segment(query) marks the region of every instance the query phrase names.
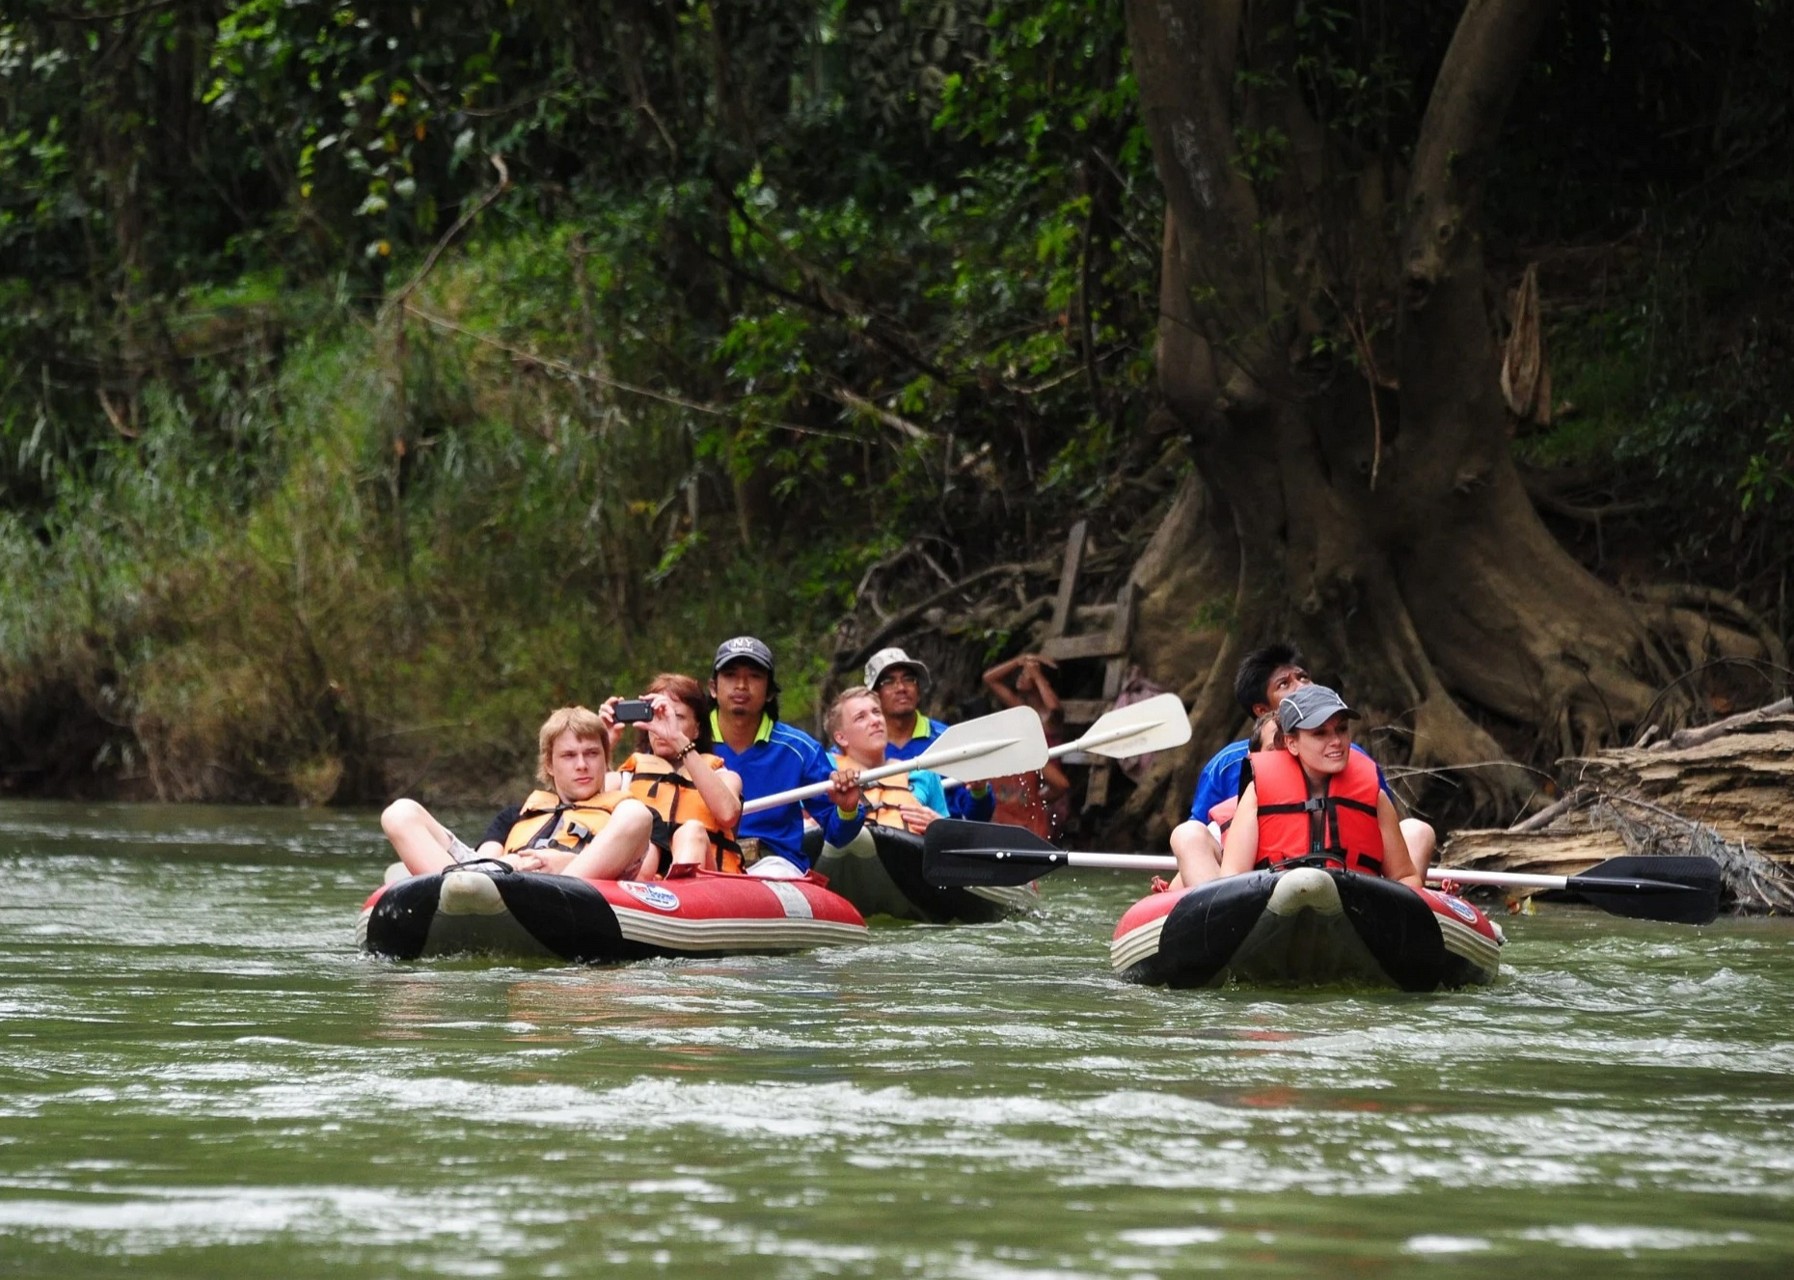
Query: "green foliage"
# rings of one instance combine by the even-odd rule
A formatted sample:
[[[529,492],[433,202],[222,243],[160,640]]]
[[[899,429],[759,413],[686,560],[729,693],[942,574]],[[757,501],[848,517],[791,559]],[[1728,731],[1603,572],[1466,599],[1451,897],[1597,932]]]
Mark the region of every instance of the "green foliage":
[[[1741,511],[1746,514],[1794,499],[1794,416],[1784,411],[1779,420],[1768,423],[1764,435],[1764,451],[1750,453],[1738,482]]]
[[[1794,398],[1794,377],[1785,355],[1794,344],[1794,315],[1746,287],[1750,264],[1714,262],[1713,249],[1731,239],[1729,227],[1702,226],[1702,250],[1668,259],[1654,269],[1607,278],[1606,287],[1619,295],[1609,306],[1567,311],[1548,328],[1547,345],[1554,371],[1559,416],[1550,431],[1523,440],[1522,453],[1540,465],[1597,468],[1611,498],[1651,506],[1650,540],[1661,563],[1679,576],[1722,583],[1749,596],[1778,598],[1788,545],[1794,545],[1794,436],[1785,406]]]
[[[388,257],[395,242],[430,236],[437,230],[442,185],[501,134],[477,121],[492,114],[487,98],[502,87],[500,69],[515,71],[520,52],[510,43],[525,32],[512,5],[486,3],[460,7],[457,23],[437,25],[425,36],[422,10],[324,0],[244,0],[219,21],[210,50],[207,82],[199,100],[220,117],[284,142],[290,167],[289,214],[297,225],[312,216],[313,207],[348,213],[356,244],[367,257]]]
[[[621,416],[592,431],[578,380],[505,380],[506,348],[417,326],[409,332],[402,387],[417,435],[394,473],[391,384],[376,334],[350,324],[335,338],[289,353],[262,399],[271,417],[256,467],[238,472],[164,399],[139,440],[115,442],[35,532],[18,514],[0,519],[0,559],[12,588],[0,603],[0,716],[17,709],[52,675],[107,698],[121,732],[104,747],[113,768],[129,760],[140,786],[166,798],[367,798],[381,794],[388,771],[428,773],[439,785],[497,792],[524,775],[535,726],[547,706],[638,686],[663,666],[700,671],[718,636],[752,628],[775,639],[802,669],[832,614],[798,605],[817,600],[814,578],[854,559],[819,539],[811,555],[780,562],[733,546],[725,524],[684,528],[655,500],[691,462],[658,415]],[[489,263],[476,256],[445,275],[428,301],[433,311],[454,294],[475,305],[502,270],[534,268],[543,240],[497,245]],[[644,591],[650,558],[670,529],[689,555],[661,575],[680,589],[669,598]],[[559,334],[544,328],[509,335],[541,351]]]
[[[831,625],[869,569],[917,543],[999,559],[1071,509],[1122,525],[1138,517],[1108,487],[1150,403],[1163,208],[1135,98],[1122,6],[1059,0],[772,0],[768,3],[480,0],[448,10],[336,0],[121,6],[90,0],[18,0],[0,19],[0,644],[0,724],[85,724],[89,767],[167,796],[373,798],[435,778],[496,792],[522,777],[544,707],[636,686],[663,666],[702,672],[718,636],[754,630],[778,648],[790,715],[803,718]],[[1567,198],[1546,218],[1494,182],[1491,196],[1517,225],[1563,238],[1658,205],[1657,188],[1714,193],[1671,227],[1686,273],[1615,293],[1551,333],[1559,389],[1584,407],[1536,450],[1620,458],[1627,476],[1688,491],[1678,553],[1761,575],[1790,520],[1787,328],[1752,290],[1786,266],[1753,255],[1786,235],[1785,103],[1772,5],[1689,14],[1656,0],[1567,11],[1532,89],[1548,125],[1510,151],[1527,173],[1605,166],[1599,214]],[[1297,92],[1335,139],[1395,162],[1459,6],[1304,4],[1234,90]],[[1240,131],[1237,164],[1259,185],[1288,173],[1292,143],[1270,117]],[[1638,68],[1673,74],[1674,111],[1649,124],[1659,90]],[[0,734],[0,768],[41,740]]]

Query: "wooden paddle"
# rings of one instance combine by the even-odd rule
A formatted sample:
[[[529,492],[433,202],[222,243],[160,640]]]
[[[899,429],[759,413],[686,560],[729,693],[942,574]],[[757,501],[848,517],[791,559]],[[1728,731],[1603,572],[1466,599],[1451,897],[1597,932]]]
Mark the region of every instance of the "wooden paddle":
[[[1626,857],[1613,858],[1573,877],[1431,868],[1426,875],[1429,881],[1569,890],[1605,911],[1627,917],[1703,925],[1716,918],[1721,884],[1717,862],[1707,857]],[[931,824],[924,833],[924,877],[931,883],[944,887],[1020,885],[1065,866],[1173,873],[1177,862],[1168,855],[1074,852],[1061,850],[1022,827],[942,819]]]
[[[1106,712],[1078,739],[1052,747],[1047,751],[1047,759],[1053,760],[1074,752],[1084,751],[1119,759],[1182,746],[1190,740],[1190,729],[1187,712],[1177,694],[1169,692]],[[943,788],[950,788],[979,779],[956,777],[942,778]]]
[[[957,771],[962,780],[969,781],[1038,770],[1046,763],[1048,750],[1037,712],[1027,706],[1019,706],[947,727],[932,746],[916,757],[861,771],[860,780],[868,782],[918,769],[937,769],[943,765],[961,765]],[[791,790],[748,800],[743,806],[743,813],[759,812],[828,792],[831,783],[819,782]]]

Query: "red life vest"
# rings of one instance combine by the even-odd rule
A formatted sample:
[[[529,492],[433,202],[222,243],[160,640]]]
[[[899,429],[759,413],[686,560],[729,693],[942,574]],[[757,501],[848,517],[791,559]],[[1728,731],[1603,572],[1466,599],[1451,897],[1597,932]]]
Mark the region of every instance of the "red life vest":
[[[1376,765],[1359,751],[1347,750],[1347,767],[1341,774],[1328,777],[1322,796],[1310,797],[1306,776],[1297,758],[1286,750],[1251,754],[1258,807],[1258,845],[1254,868],[1275,870],[1291,864],[1320,865],[1380,876],[1383,870],[1383,838],[1377,815],[1379,788]]]

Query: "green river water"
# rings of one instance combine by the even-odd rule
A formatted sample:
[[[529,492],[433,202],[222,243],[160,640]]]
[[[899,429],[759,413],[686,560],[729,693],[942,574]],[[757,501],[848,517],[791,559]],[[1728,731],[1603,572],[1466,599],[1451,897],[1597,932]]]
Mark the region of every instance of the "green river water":
[[[1735,920],[1703,928],[1632,922],[1569,907],[1511,919],[1501,982],[1461,994],[1170,992],[1121,984],[1107,972],[1107,936],[1142,883],[1105,871],[1051,876],[1037,917],[973,928],[876,927],[868,944],[795,956],[589,969],[470,960],[393,964],[356,953],[353,922],[386,863],[373,814],[0,802],[0,1276],[689,1276],[1156,1277],[1208,1273],[1261,1276],[1786,1276],[1794,1266],[1794,924]]]

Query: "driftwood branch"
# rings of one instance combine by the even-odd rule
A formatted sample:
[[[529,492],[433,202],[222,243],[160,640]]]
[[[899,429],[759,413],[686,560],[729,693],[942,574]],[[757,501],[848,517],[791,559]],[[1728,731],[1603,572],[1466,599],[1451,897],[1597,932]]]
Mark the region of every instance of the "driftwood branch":
[[[1567,784],[1561,799],[1509,830],[1454,832],[1441,852],[1440,865],[1575,874],[1618,854],[1693,854],[1712,858],[1719,864],[1730,904],[1741,912],[1794,913],[1794,697],[1698,729],[1685,730],[1651,747],[1627,747],[1558,762]]]
[[[864,414],[912,441],[930,439],[933,434],[909,420],[889,411],[842,385],[837,383],[826,387],[827,394],[843,406]]]
[[[392,297],[387,304],[388,308],[405,306],[410,296],[428,276],[442,255],[476,217],[511,188],[511,177],[502,156],[494,154],[488,157],[498,175],[497,183],[477,203],[463,211],[461,215],[433,247],[414,275]]]
[[[738,417],[740,409],[727,403],[705,402],[635,384],[537,352],[469,328],[411,302],[405,302],[405,313],[442,332],[454,334],[501,353],[523,366],[536,368],[571,381],[586,382],[632,396],[715,417]],[[831,431],[777,419],[762,419],[765,425],[790,433],[859,444],[859,438],[844,432]]]
[[[985,567],[960,580],[951,582],[885,619],[878,628],[858,644],[851,654],[837,656],[837,663],[849,668],[860,663],[893,639],[908,631],[932,608],[949,599],[980,585],[1002,577],[1023,577],[1052,571],[1056,564],[1046,561],[1010,562]]]
[[[1702,745],[1739,730],[1794,712],[1794,698],[1784,698],[1765,707],[1735,715],[1709,725],[1677,731],[1664,742],[1656,744],[1657,748],[1684,749]]]
[[[1560,817],[1586,804],[1586,798],[1576,792],[1561,798],[1534,814],[1510,826],[1508,830],[1515,833],[1523,833],[1543,830]]]

